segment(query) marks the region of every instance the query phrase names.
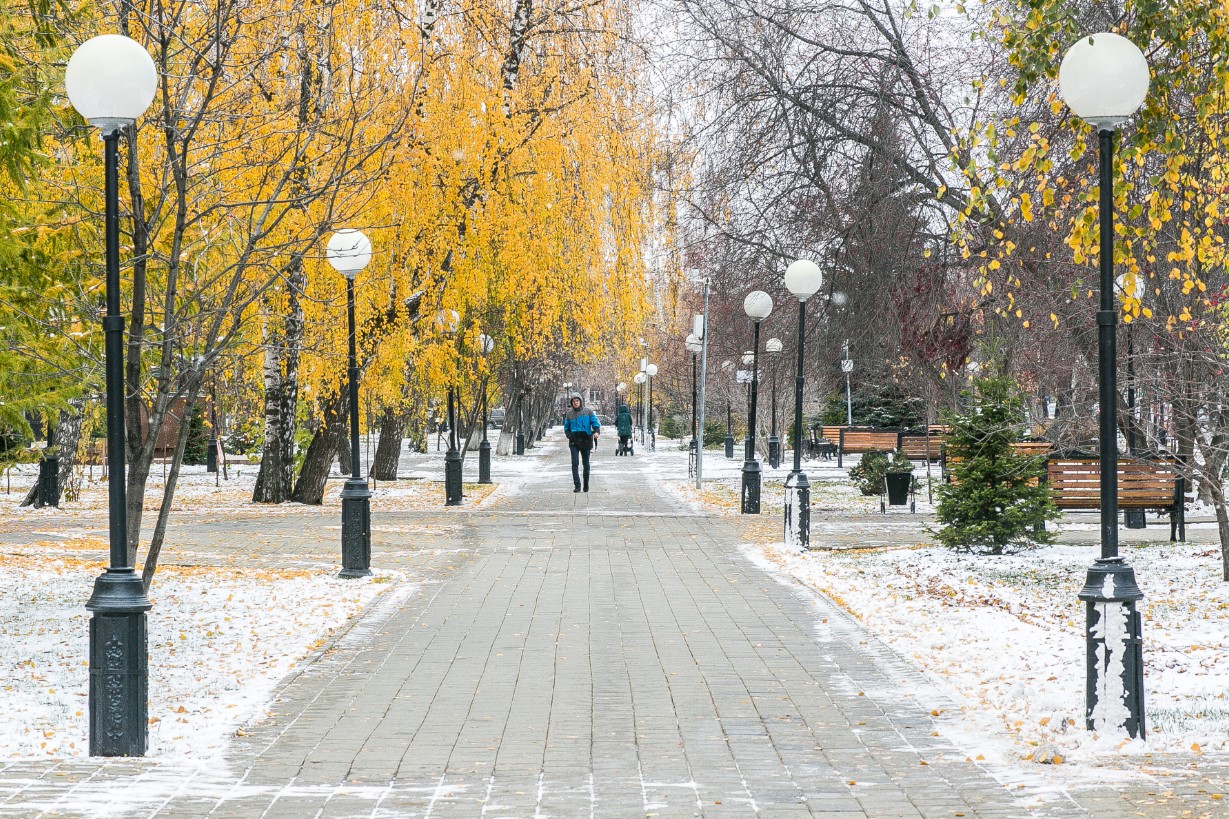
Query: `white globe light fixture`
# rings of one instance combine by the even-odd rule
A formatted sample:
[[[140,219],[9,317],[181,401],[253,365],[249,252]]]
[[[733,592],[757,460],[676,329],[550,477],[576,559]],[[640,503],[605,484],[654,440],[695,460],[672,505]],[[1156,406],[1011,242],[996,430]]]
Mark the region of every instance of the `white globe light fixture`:
[[[1131,41],[1117,34],[1104,32],[1085,36],[1070,47],[1063,58],[1059,72],[1060,94],[1073,113],[1101,130],[1113,130],[1138,110],[1145,100],[1150,82],[1150,74],[1147,62],[1141,50]]]
[[[812,261],[800,258],[789,265],[784,275],[784,280],[786,287],[795,297],[804,302],[817,292],[822,284],[822,272],[817,264]]]
[[[459,325],[460,318],[459,313],[455,310],[446,308],[438,311],[433,319],[437,330],[447,335],[451,335],[456,332]]]
[[[765,319],[771,314],[773,306],[772,299],[766,292],[757,290],[750,293],[744,298],[744,310],[748,317],[757,324]]]
[[[633,379],[636,384],[643,384],[648,379],[643,372],[640,372],[635,375]]]
[[[685,344],[686,349],[695,355],[701,351],[702,343],[700,339],[693,333],[688,335]]]
[[[646,371],[647,375],[651,378],[657,376],[658,368],[656,364],[651,363],[647,365]]]
[[[359,230],[346,228],[338,230],[330,238],[326,248],[326,257],[335,270],[352,280],[368,265],[372,256],[372,244],[366,235]]]
[[[777,354],[783,351],[783,342],[778,338],[774,338],[767,340],[765,347],[767,353]]]
[[[157,89],[157,70],[151,57],[137,42],[123,35],[105,34],[89,39],[75,50],[66,67],[65,86],[71,104],[86,120],[107,135],[135,122],[147,109],[152,102]]]
[[[742,355],[741,360],[742,364],[747,367],[750,367],[754,362],[755,355],[753,351],[747,351]]]
[[[479,350],[483,356],[487,355],[493,351],[495,343],[493,338],[485,334],[479,334]]]

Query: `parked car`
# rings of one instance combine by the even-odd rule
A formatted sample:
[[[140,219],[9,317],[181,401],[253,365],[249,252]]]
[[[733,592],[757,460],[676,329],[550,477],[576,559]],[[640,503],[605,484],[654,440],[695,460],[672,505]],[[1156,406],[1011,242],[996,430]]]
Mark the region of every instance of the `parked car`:
[[[496,407],[490,411],[488,418],[489,425],[496,429],[500,429],[504,424],[506,416],[506,410],[502,407]]]

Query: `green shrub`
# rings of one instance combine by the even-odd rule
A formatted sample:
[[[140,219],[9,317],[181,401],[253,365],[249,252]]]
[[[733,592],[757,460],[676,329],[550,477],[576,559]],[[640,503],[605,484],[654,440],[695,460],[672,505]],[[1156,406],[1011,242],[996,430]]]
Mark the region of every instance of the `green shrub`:
[[[964,393],[969,409],[967,414],[946,414],[943,421],[952,427],[945,441],[951,482],[939,486],[936,516],[942,527],[933,533],[941,544],[957,551],[997,555],[1013,549],[1027,548],[1051,541],[1054,536],[1044,530],[1044,522],[1058,517],[1044,478],[1045,456],[1027,455],[1012,449],[1011,443],[1022,439],[1026,424],[1025,400],[1015,380],[1004,374],[993,374],[976,380],[972,390]]]
[[[890,459],[886,453],[873,452],[864,454],[859,463],[848,471],[850,478],[865,496],[881,495],[885,492],[884,475],[890,473],[911,473],[915,468],[911,460],[900,452],[893,453]]]
[[[663,414],[659,420],[659,428],[658,433],[659,437],[674,439],[686,436],[690,437],[690,415],[685,425],[676,415],[670,414]]]

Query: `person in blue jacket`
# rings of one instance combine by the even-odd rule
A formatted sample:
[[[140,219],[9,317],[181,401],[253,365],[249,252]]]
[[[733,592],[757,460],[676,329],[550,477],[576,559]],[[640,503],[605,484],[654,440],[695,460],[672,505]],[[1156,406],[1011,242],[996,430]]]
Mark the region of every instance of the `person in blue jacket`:
[[[592,410],[583,407],[583,398],[574,392],[569,399],[570,408],[565,412],[563,422],[564,432],[568,439],[571,458],[572,473],[574,481],[574,492],[589,492],[590,464],[590,450],[596,447],[600,432],[600,422]],[[580,467],[583,461],[583,485]]]

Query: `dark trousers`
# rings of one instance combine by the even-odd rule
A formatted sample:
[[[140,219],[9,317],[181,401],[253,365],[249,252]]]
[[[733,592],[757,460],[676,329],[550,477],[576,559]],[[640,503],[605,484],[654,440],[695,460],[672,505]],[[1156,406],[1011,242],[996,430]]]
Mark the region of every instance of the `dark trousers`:
[[[590,469],[590,449],[582,449],[574,444],[570,444],[571,461],[572,473],[574,481],[574,485],[577,489],[582,487],[582,481],[580,471],[580,462],[583,461],[583,487],[587,488],[589,483]]]

